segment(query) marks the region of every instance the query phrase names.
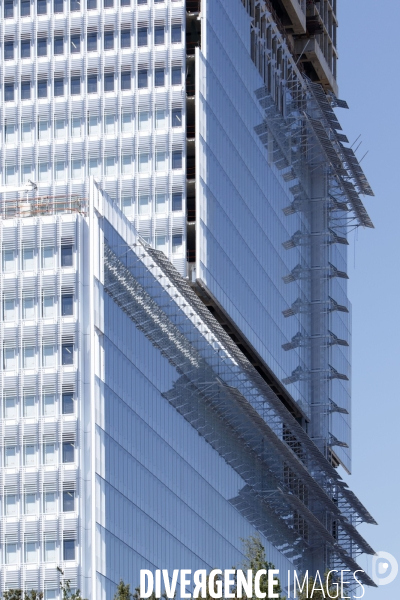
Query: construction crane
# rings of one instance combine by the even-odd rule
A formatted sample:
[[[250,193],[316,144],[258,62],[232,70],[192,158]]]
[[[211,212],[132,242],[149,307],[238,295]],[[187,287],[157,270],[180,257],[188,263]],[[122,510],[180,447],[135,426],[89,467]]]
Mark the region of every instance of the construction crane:
[[[29,179],[24,185],[20,186],[0,186],[0,194],[2,193],[17,192],[29,192],[36,191],[37,189],[37,185]]]

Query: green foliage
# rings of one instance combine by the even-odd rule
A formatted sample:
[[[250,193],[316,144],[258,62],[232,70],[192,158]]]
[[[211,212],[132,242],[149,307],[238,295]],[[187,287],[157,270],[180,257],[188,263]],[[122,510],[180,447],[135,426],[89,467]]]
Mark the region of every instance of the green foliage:
[[[67,580],[63,580],[60,585],[60,586],[62,593],[62,600],[86,600],[88,599],[83,599],[78,588],[74,593],[71,589],[70,585],[70,581],[68,578]],[[64,573],[60,567],[57,567],[57,569],[64,577]]]
[[[10,589],[12,590],[5,591],[3,596],[3,600],[43,600],[43,593],[36,590],[32,590],[23,594],[22,590],[18,589]]]
[[[262,570],[266,570],[266,575],[261,576],[260,581],[260,590],[262,593],[266,593],[266,599],[268,599],[268,571],[276,569],[274,565],[266,560],[265,549],[261,542],[260,538],[257,536],[250,536],[248,539],[242,540],[244,547],[244,553],[246,558],[242,567],[243,571],[251,569],[254,576],[257,571]],[[287,600],[281,596],[282,589],[279,580],[272,590],[274,594],[279,593],[279,600]],[[274,579],[277,579],[275,575]],[[252,597],[255,600],[255,596]]]
[[[141,598],[140,593],[140,589],[138,586],[136,589],[135,587],[135,592],[130,596],[135,600],[140,600]],[[155,594],[155,592],[153,591],[148,600],[157,600]],[[166,594],[165,590],[160,597],[164,599],[164,600],[168,600]],[[117,597],[117,600],[119,600],[119,597]]]
[[[130,591],[130,586],[129,584],[125,584],[121,579],[120,582],[117,587],[117,590],[114,596],[114,600],[130,600],[135,597]]]

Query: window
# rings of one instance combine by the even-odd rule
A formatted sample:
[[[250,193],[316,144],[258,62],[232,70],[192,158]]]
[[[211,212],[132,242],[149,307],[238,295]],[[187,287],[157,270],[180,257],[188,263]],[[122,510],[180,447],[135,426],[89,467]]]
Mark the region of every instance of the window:
[[[138,89],[144,89],[148,87],[148,73],[147,69],[142,69],[138,71]]]
[[[46,181],[50,179],[49,163],[45,162],[40,162],[38,166],[39,174],[39,181]]]
[[[17,496],[14,494],[6,494],[5,499],[5,515],[8,516],[16,516],[17,514]]]
[[[47,513],[54,513],[56,510],[56,494],[53,492],[45,492],[44,495],[44,512]],[[55,542],[48,542],[46,543],[45,544],[45,555],[46,557],[47,544],[54,544],[54,554],[55,552]],[[48,561],[47,557],[45,560]],[[55,561],[55,555],[54,557],[53,561],[54,559]]]
[[[64,316],[69,316],[73,315],[73,295],[71,294],[63,294],[61,298],[61,315]]]
[[[4,418],[11,418],[13,419],[17,417],[17,406],[16,397],[14,396],[6,396],[4,399]]]
[[[5,548],[5,560],[6,564],[16,564],[17,562],[17,544],[15,543],[6,543]]]
[[[52,269],[54,266],[54,250],[53,246],[44,246],[42,249],[42,268],[45,269]]]
[[[87,51],[89,52],[93,52],[97,51],[97,33],[91,33],[87,35]]]
[[[142,27],[137,29],[137,44],[140,48],[141,47],[147,46],[148,42],[148,30],[146,27]]]
[[[96,115],[89,115],[88,120],[88,132],[89,136],[96,136],[100,135],[100,128],[99,117]]]
[[[22,307],[23,319],[34,319],[35,317],[35,305],[34,298],[32,297],[24,297],[22,301]]]
[[[166,248],[166,236],[164,235],[156,235],[156,249],[161,251],[165,252]]]
[[[36,457],[35,446],[30,444],[28,445],[24,445],[24,465],[27,466],[35,466],[36,464]]]
[[[121,48],[130,48],[131,46],[131,30],[129,29],[122,29],[121,32]]]
[[[128,154],[123,154],[122,157],[121,166],[121,170],[122,174],[127,175],[132,175],[133,168],[132,159],[132,155]]]
[[[70,41],[70,52],[73,53],[80,53],[81,47],[81,39],[79,35],[72,35]]]
[[[5,126],[5,140],[7,144],[12,143],[10,144],[16,143],[17,139],[16,138],[16,134],[17,126],[13,123],[6,123]]]
[[[80,77],[72,77],[71,80],[71,95],[80,95],[81,91],[81,84]]]
[[[33,165],[30,163],[23,163],[22,166],[22,181],[26,183],[29,179],[33,180]]]
[[[108,74],[104,75],[104,91],[107,92],[113,92],[114,90],[114,74],[112,73],[113,74]]]
[[[16,467],[17,465],[17,455],[16,446],[6,446],[5,449],[5,467]]]
[[[12,83],[10,84],[5,84],[4,87],[4,101],[6,102],[10,102],[14,101],[15,94],[14,93],[14,84]]]
[[[22,40],[21,43],[21,58],[30,58],[31,43],[30,40]]]
[[[42,304],[42,314],[43,318],[53,318],[54,316],[54,296],[50,295],[43,295]]]
[[[124,214],[128,217],[132,217],[134,213],[133,214],[134,205],[134,201],[131,195],[123,195],[122,198],[122,210]]]
[[[155,87],[163,87],[165,84],[165,72],[163,68],[158,68],[156,69],[155,70]]]
[[[62,347],[62,365],[66,366],[70,365],[73,365],[74,353],[74,351],[73,344],[67,343],[69,344],[63,344]]]
[[[75,491],[73,490],[66,490],[64,491],[63,492],[63,512],[71,512],[75,510]]]
[[[97,75],[92,75],[87,77],[87,92],[90,93],[88,94],[97,93],[97,84],[98,80]]]
[[[24,346],[23,351],[23,368],[26,369],[34,369],[36,365],[36,358],[35,347],[33,346]]]
[[[66,165],[65,161],[57,161],[54,163],[55,179],[56,181],[65,180],[66,178]]]
[[[98,158],[96,157],[89,157],[89,176],[100,177],[101,175],[100,162]]]
[[[141,173],[145,173],[149,172],[150,162],[148,153],[143,153],[143,152],[139,154],[139,172]]]
[[[166,151],[157,151],[156,154],[156,171],[165,171],[167,167],[166,155]]]
[[[70,0],[70,8],[71,12],[76,11],[80,11],[80,0]]]
[[[13,370],[17,368],[16,349],[14,348],[9,348],[5,347],[3,353],[3,366],[4,370]]]
[[[73,249],[72,245],[63,245],[61,248],[61,267],[72,267],[73,265]]]
[[[33,270],[34,268],[34,252],[33,248],[23,248],[23,253],[22,251],[23,257],[23,270]]]
[[[14,263],[14,250],[3,250],[3,271],[6,272],[10,272],[14,271],[15,266]]]
[[[44,548],[45,562],[55,562],[56,560],[56,542],[54,541],[45,541]],[[55,510],[53,511],[48,511],[51,512],[55,512]]]
[[[113,50],[114,48],[114,31],[108,31],[104,32],[104,50]]]
[[[58,79],[55,79],[54,82],[54,96],[63,96],[64,94],[64,79],[62,78]]]
[[[114,156],[106,156],[104,159],[105,172],[105,176],[108,177],[114,177],[116,174],[116,170],[115,165],[116,167],[116,161]]]
[[[21,17],[30,16],[30,0],[21,0],[20,7],[20,15]]]
[[[36,415],[36,409],[35,396],[30,394],[28,395],[24,395],[23,404],[23,411],[24,417],[35,417]]]
[[[71,539],[67,540],[63,540],[63,560],[66,561],[71,561],[75,560],[75,540],[69,540]]]
[[[21,84],[21,100],[29,100],[31,97],[31,82],[29,81],[22,81]]]
[[[150,113],[147,111],[140,111],[138,117],[139,115],[139,130],[141,131],[145,131],[149,130],[150,126]]]
[[[172,254],[176,254],[182,251],[183,238],[182,234],[173,234],[172,237]]]
[[[167,125],[166,118],[166,111],[163,109],[158,109],[156,110],[155,121],[156,129],[165,129]]]
[[[14,321],[15,317],[15,301],[14,299],[6,298],[3,302],[3,317],[4,321]]]
[[[97,0],[87,0],[87,9],[90,10],[96,10],[97,8]]]
[[[53,0],[53,7],[54,13],[63,13],[64,8],[63,7],[63,0]]]
[[[83,176],[83,163],[81,159],[73,159],[71,162],[71,179],[81,179]]]
[[[182,110],[180,109],[173,109],[172,112],[172,127],[181,127],[182,125]]]
[[[104,8],[112,8],[114,5],[114,0],[104,0]]]
[[[47,98],[47,80],[39,80],[37,86],[37,92],[38,98]]]
[[[165,38],[164,31],[165,33],[164,27],[155,27],[154,34],[154,41],[155,45],[163,45],[164,43],[164,36]]]
[[[132,133],[133,127],[133,122],[132,113],[128,112],[123,112],[121,116],[121,129],[122,133]]]
[[[4,60],[13,60],[14,58],[14,42],[5,42],[4,45]]]
[[[167,209],[166,198],[166,197],[165,193],[156,193],[156,202],[155,207],[156,213],[165,213]]]
[[[42,56],[47,56],[47,38],[39,38],[37,41],[37,54],[39,57]]]
[[[55,415],[55,396],[53,393],[49,392],[44,392],[43,397],[43,415],[46,416],[51,416]]]
[[[131,72],[129,71],[123,71],[121,74],[121,89],[122,91],[131,89]]]
[[[24,497],[24,513],[28,515],[36,514],[36,495],[33,493],[26,493]]]
[[[140,215],[145,215],[149,214],[150,206],[149,199],[149,195],[147,195],[143,194],[139,196],[138,206],[138,210]]]
[[[181,42],[182,34],[182,30],[181,25],[172,25],[171,32],[171,42],[174,43],[179,43]]]
[[[56,357],[55,348],[54,344],[44,344],[42,348],[42,366],[45,368],[54,367],[55,365],[55,359]]]
[[[74,461],[74,444],[70,442],[63,442],[62,447],[62,455],[63,463],[73,463]]]
[[[173,151],[172,154],[172,169],[181,169],[183,165],[182,156],[182,151],[180,150],[178,151]]]
[[[130,6],[130,0],[120,0],[120,5],[123,6]]]
[[[63,54],[64,50],[64,41],[63,37],[55,37],[54,40],[54,54],[57,55]]]
[[[71,120],[71,135],[74,139],[75,138],[81,137],[82,133],[81,126],[81,118],[76,116],[73,116]]]
[[[57,590],[55,589],[47,590],[45,590],[44,595],[44,600],[56,600],[57,596]]]
[[[54,465],[56,462],[55,444],[53,443],[44,443],[43,446],[43,464],[48,465]]]
[[[172,85],[181,85],[182,81],[182,71],[181,67],[172,67],[171,74],[171,81]]]
[[[174,192],[172,195],[172,210],[174,211],[178,211],[182,210],[182,193],[180,192]]]
[[[108,135],[115,134],[115,115],[113,114],[105,114],[104,121],[105,129],[105,133]]]
[[[46,0],[37,0],[37,15],[45,15],[47,12],[47,5]]]
[[[14,12],[13,1],[11,0],[5,0],[4,5],[4,17],[5,19],[14,17]]]
[[[35,563],[37,560],[37,547],[35,542],[25,542],[25,563]]]
[[[73,414],[74,412],[74,398],[72,393],[64,392],[62,395],[62,414]]]
[[[40,120],[39,122],[38,131],[38,135],[39,139],[44,140],[42,139],[46,140],[50,138],[50,125],[48,121],[46,120]]]

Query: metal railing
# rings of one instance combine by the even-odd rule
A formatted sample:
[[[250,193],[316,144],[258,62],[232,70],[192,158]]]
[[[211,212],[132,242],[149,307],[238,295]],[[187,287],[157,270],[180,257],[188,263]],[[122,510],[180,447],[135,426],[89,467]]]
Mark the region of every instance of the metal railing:
[[[21,217],[30,217],[59,214],[62,213],[70,214],[77,213],[87,215],[88,200],[79,195],[62,195],[58,196],[43,196],[27,199],[22,198],[12,199],[3,199],[0,204],[1,219],[9,219]]]

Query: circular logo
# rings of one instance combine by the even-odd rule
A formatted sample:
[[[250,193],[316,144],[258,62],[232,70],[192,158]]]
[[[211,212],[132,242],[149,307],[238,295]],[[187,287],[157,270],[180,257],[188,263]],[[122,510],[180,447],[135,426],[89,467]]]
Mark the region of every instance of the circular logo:
[[[389,552],[379,551],[374,555],[372,563],[373,579],[378,586],[386,585],[392,583],[397,576],[398,572],[398,565],[397,561]]]

